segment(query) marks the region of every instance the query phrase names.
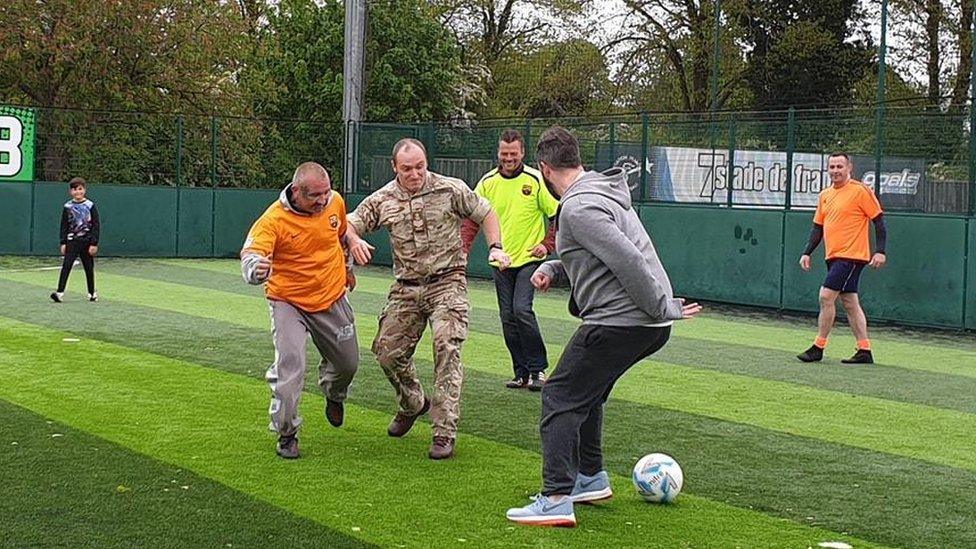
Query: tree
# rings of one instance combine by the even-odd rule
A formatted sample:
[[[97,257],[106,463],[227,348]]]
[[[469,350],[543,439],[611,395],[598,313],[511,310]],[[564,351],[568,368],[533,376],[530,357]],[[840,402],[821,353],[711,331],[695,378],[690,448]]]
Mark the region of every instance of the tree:
[[[628,12],[620,32],[608,45],[608,49],[618,49],[617,57],[623,69],[620,78],[628,83],[630,101],[643,110],[650,101],[654,109],[665,110],[676,109],[695,112],[727,107],[732,99],[740,96],[741,53],[735,43],[736,31],[730,20],[724,23],[720,41],[720,64],[721,71],[718,94],[713,106],[711,95],[711,79],[714,60],[715,5],[713,0],[624,0]]]
[[[544,46],[531,53],[508,52],[496,64],[493,77],[496,84],[496,92],[489,98],[486,113],[490,117],[501,118],[520,117],[539,118],[558,117],[605,113],[609,108],[609,98],[612,85],[609,80],[609,71],[604,56],[596,46],[584,40],[570,40]]]
[[[496,116],[492,109],[486,107],[495,93],[505,94],[503,87],[511,84],[510,77],[504,84],[496,79],[496,68],[521,54],[530,55],[539,51],[543,46],[558,41],[565,41],[583,37],[579,27],[583,15],[594,0],[430,0],[442,24],[452,32],[461,50],[461,59],[465,72],[467,97],[466,110],[482,116]],[[505,68],[500,68],[502,74],[507,72]]]
[[[950,105],[962,106],[968,98],[972,66],[972,50],[973,0],[958,0],[949,2],[940,0],[892,0],[890,7],[889,24],[892,34],[903,47],[890,49],[890,61],[893,67],[906,75],[925,74],[925,80],[918,83],[923,90],[927,104],[931,107]],[[924,52],[924,66],[919,66],[919,52]]]
[[[818,2],[799,0],[736,0],[726,7],[744,31],[743,44],[748,52],[745,76],[758,108],[842,106],[851,104],[853,87],[873,66],[874,52],[869,40],[857,34],[865,26],[863,13],[858,11],[858,0],[822,0]]]
[[[229,4],[204,0],[8,0],[0,4],[0,84],[0,100],[43,107],[123,110],[246,113],[246,106],[234,83],[244,48],[239,17]],[[43,178],[62,179],[68,169],[100,148],[103,155],[116,155],[86,164],[96,171],[85,175],[90,179],[127,180],[149,173],[171,174],[171,142],[158,139],[159,134],[172,135],[172,118],[131,116],[124,121],[104,115],[50,109],[40,119],[39,141],[44,151]],[[125,154],[136,148],[149,152],[145,165],[136,170],[135,162],[126,162]],[[121,172],[111,173],[100,166],[111,166]],[[119,146],[105,147],[111,141]]]

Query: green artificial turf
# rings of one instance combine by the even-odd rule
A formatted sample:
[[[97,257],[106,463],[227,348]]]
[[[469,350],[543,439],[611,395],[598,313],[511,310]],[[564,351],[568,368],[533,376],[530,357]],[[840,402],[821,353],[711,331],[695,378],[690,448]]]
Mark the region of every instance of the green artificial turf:
[[[688,477],[684,497],[734,510],[756,511],[787,526],[813,525],[878,543],[897,546],[963,546],[976,544],[976,496],[972,432],[974,368],[970,333],[949,342],[945,334],[883,330],[874,339],[881,364],[868,368],[846,368],[834,361],[812,366],[799,364],[791,355],[808,342],[810,327],[790,321],[713,314],[676,327],[676,335],[665,350],[625,375],[607,408],[606,436],[607,466],[614,474],[627,475],[634,461],[647,451],[664,450],[678,457]],[[260,379],[272,355],[266,308],[259,289],[243,284],[234,261],[187,261],[111,260],[99,265],[100,304],[78,300],[84,277],[73,280],[67,304],[57,305],[44,301],[57,272],[35,270],[43,262],[14,262],[17,269],[0,270],[0,290],[10,305],[2,316],[123,346],[119,353],[135,352],[246,376],[260,397],[246,407],[254,426],[264,429],[267,391]],[[472,334],[465,348],[466,378],[458,459],[467,455],[469,436],[506,456],[520,470],[507,480],[521,497],[538,487],[538,395],[501,389],[502,381],[511,375],[489,284],[472,282]],[[381,437],[393,408],[392,392],[367,349],[390,281],[385,271],[360,271],[360,288],[351,296],[357,312],[363,361],[352,395],[348,428],[361,419]],[[553,363],[576,323],[565,312],[565,293],[537,297],[537,310]],[[707,540],[686,536],[656,539],[660,546],[798,546],[786,535],[782,545],[765,533],[752,542],[712,532]],[[534,545],[560,539],[530,528],[535,535],[496,544]],[[430,345],[418,346],[418,367],[429,380]],[[349,529],[349,535],[381,545],[413,544],[364,536]],[[321,426],[321,396],[304,399]],[[271,435],[255,434],[263,452],[273,457]],[[618,495],[633,496],[625,477],[614,479]],[[519,501],[498,501],[492,519],[504,523],[503,508]],[[612,545],[649,546],[623,534]],[[172,464],[170,458],[123,443],[126,447]],[[427,440],[421,435],[414,455],[422,460]],[[341,534],[345,525],[312,519]],[[559,543],[586,544],[593,542],[571,536]],[[591,522],[580,512],[583,529]]]

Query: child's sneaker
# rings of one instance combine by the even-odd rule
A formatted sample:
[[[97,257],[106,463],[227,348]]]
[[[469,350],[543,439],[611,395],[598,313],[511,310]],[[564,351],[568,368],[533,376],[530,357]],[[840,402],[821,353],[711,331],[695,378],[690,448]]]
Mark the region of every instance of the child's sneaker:
[[[506,516],[509,520],[523,524],[541,526],[575,527],[577,523],[573,509],[573,502],[568,496],[557,503],[543,495],[539,495],[532,503],[524,507],[508,509]]]
[[[64,294],[63,292],[53,292],[49,295],[50,299],[56,303],[62,303]]]
[[[97,292],[93,293],[88,294],[88,300],[91,302],[97,302],[98,300],[98,296]]]

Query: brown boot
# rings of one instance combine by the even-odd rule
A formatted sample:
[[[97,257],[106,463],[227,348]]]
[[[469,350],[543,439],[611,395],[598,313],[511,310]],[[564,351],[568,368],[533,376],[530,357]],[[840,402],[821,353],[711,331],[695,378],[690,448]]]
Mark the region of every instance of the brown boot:
[[[326,418],[331,425],[335,427],[339,427],[343,424],[344,418],[344,405],[342,402],[338,402],[326,399],[325,414]]]
[[[420,411],[413,415],[408,415],[402,412],[397,412],[390,424],[388,428],[388,435],[394,437],[401,437],[408,433],[418,418],[429,411],[431,403],[425,396],[423,405]]]
[[[454,455],[454,448],[455,440],[456,439],[444,436],[437,436],[435,435],[429,450],[429,455],[430,459],[438,460],[450,458]]]

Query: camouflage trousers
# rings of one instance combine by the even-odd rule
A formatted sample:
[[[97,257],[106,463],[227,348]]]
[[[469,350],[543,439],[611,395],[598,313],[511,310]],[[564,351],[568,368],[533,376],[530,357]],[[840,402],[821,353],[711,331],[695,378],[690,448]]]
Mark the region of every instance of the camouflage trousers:
[[[415,285],[398,281],[391,287],[387,304],[379,318],[379,329],[371,348],[396,393],[399,409],[404,413],[415,414],[423,407],[424,395],[413,361],[414,352],[428,322],[432,329],[434,353],[434,388],[430,411],[434,436],[456,437],[459,418],[463,371],[460,357],[461,347],[467,336],[469,304],[466,291],[467,282],[463,272],[449,274],[433,282]]]

